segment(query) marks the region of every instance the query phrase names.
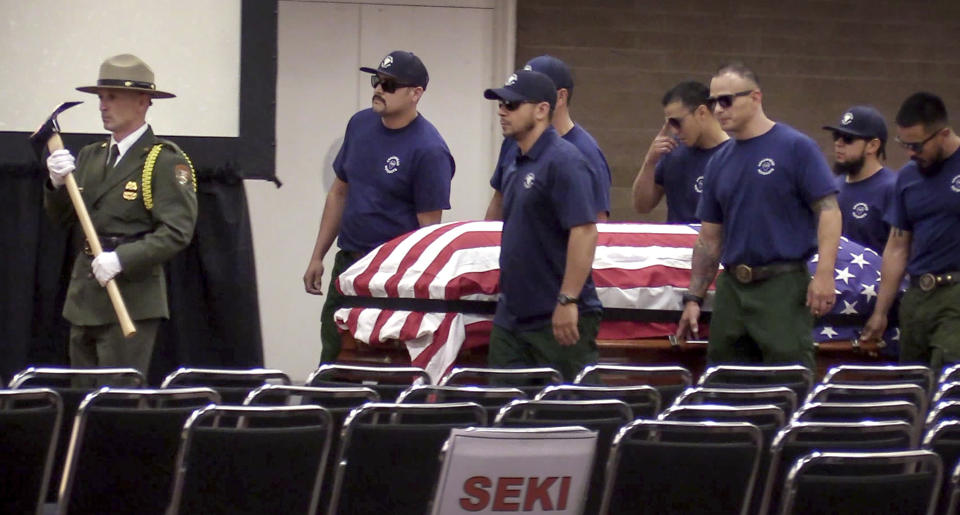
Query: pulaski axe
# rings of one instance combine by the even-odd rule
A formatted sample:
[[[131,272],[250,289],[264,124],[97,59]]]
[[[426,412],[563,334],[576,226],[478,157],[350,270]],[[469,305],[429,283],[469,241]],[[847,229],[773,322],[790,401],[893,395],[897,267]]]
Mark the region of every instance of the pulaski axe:
[[[64,148],[60,133],[60,128],[57,121],[57,116],[64,111],[83,102],[77,101],[61,103],[47,119],[29,138],[39,159],[45,146],[50,153]],[[65,177],[65,184],[84,233],[94,257],[98,256],[103,252],[101,244],[80,192],[74,176],[72,172]],[[136,328],[127,310],[120,292],[115,280],[111,279],[105,285],[108,295],[116,313],[124,336],[129,337],[136,333]]]

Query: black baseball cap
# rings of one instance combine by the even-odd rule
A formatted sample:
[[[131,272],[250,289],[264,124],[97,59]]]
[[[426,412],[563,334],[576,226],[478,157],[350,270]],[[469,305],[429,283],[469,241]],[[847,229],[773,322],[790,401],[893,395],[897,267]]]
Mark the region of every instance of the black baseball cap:
[[[511,102],[548,102],[551,108],[555,107],[557,97],[556,92],[557,88],[549,76],[540,72],[528,70],[518,70],[509,77],[502,88],[491,88],[484,91],[484,98],[492,100],[499,100]]]
[[[526,64],[523,69],[535,71],[543,73],[550,77],[557,89],[566,89],[572,93],[574,84],[571,72],[568,66],[561,59],[548,55],[542,55],[529,60]]]
[[[429,79],[428,72],[420,58],[411,52],[399,50],[394,50],[382,59],[377,68],[361,67],[360,71],[368,73],[383,75],[394,79],[403,86],[419,86],[426,89]]]
[[[887,139],[887,129],[885,120],[878,110],[870,106],[859,105],[851,107],[842,114],[838,124],[835,126],[822,126],[823,129],[837,132],[861,138],[871,139],[876,138],[885,143]]]

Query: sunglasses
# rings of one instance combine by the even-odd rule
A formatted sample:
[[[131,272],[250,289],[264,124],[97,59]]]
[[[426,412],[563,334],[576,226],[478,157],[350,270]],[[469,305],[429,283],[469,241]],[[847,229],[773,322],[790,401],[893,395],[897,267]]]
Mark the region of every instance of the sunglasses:
[[[911,151],[915,153],[920,153],[925,145],[927,143],[932,139],[939,134],[942,129],[936,129],[931,135],[927,137],[923,140],[919,142],[906,142],[902,141],[898,136],[896,139],[897,143],[907,150]]]
[[[412,85],[402,84],[391,78],[382,78],[374,73],[371,77],[371,85],[374,89],[379,85],[385,93],[394,93],[398,88],[405,87],[413,87]]]
[[[835,131],[833,134],[833,141],[836,142],[839,140],[842,140],[844,144],[849,145],[856,141],[860,139],[867,139],[848,134],[842,133]]]
[[[705,102],[708,108],[713,111],[715,106],[718,105],[725,109],[730,108],[732,105],[736,97],[746,96],[750,94],[755,90],[751,89],[729,94],[719,95],[715,97],[708,97]]]
[[[666,120],[669,125],[676,130],[680,130],[682,126],[683,120],[692,113],[686,113],[685,115],[678,117],[670,117]]]
[[[521,105],[525,103],[530,103],[523,101],[515,101],[501,100],[498,105],[508,111],[512,112],[518,109]]]

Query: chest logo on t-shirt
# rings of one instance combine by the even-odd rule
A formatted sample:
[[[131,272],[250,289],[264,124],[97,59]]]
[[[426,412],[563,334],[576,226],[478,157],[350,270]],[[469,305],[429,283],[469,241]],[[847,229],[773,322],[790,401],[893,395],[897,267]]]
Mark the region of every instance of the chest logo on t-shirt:
[[[400,163],[400,159],[396,156],[390,156],[386,161],[384,168],[385,172],[389,174],[395,173],[399,169]]]
[[[758,164],[757,172],[762,175],[770,175],[775,169],[775,161],[771,158],[763,158]]]
[[[960,192],[960,175],[956,175],[952,180],[951,185],[951,190],[955,192]]]
[[[525,189],[530,189],[533,185],[535,180],[535,176],[533,172],[529,173],[525,176],[523,181],[523,185]]]
[[[854,205],[851,212],[853,217],[857,219],[863,219],[868,215],[869,211],[869,207],[866,203],[860,202]]]
[[[702,193],[703,190],[704,176],[702,175],[698,177],[697,178],[694,183],[694,188],[695,192],[700,193]]]

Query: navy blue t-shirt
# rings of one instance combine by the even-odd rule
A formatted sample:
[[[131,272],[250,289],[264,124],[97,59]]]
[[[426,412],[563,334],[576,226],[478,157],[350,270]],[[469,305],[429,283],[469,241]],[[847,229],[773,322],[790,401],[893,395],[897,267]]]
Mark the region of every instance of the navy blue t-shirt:
[[[337,245],[343,250],[364,253],[395,237],[419,228],[417,214],[450,208],[450,186],[455,168],[454,160],[445,142],[434,126],[421,115],[401,129],[390,129],[384,126],[379,115],[371,109],[365,109],[355,114],[348,123],[343,143],[332,165],[337,177],[350,185]]]
[[[889,233],[889,224],[882,219],[891,206],[897,175],[891,170],[885,167],[866,179],[850,183],[846,182],[846,175],[839,175],[838,180],[838,203],[842,214],[843,236],[879,253],[883,252]]]
[[[667,202],[667,223],[696,223],[700,221],[696,212],[703,188],[704,170],[707,162],[718,150],[731,141],[729,139],[709,149],[688,146],[681,143],[672,151],[661,158],[655,169],[655,183],[663,187]]]
[[[610,189],[612,182],[612,176],[607,162],[595,139],[584,129],[578,124],[561,137],[578,148],[586,159],[591,170],[591,174],[594,190],[595,200],[597,207],[597,212],[610,212]]]
[[[535,330],[550,324],[565,271],[569,234],[572,227],[594,222],[597,211],[590,193],[591,189],[586,160],[576,147],[560,138],[551,126],[541,136],[524,156],[515,144],[505,149],[491,182],[492,187],[503,194],[503,226],[500,257],[500,293],[494,323],[508,330]],[[602,308],[589,275],[580,294],[580,313],[598,311]]]
[[[703,192],[697,213],[701,221],[724,224],[724,247],[721,261],[725,266],[739,264],[758,266],[775,262],[804,260],[817,251],[816,218],[810,207],[813,202],[837,192],[835,178],[820,150],[811,138],[782,123],[776,123],[767,133],[745,140],[733,140],[715,153],[706,165]]]
[[[890,225],[912,233],[910,256],[906,271],[915,277],[927,273],[942,273],[960,270],[960,151],[957,151],[941,164],[939,171],[929,177],[922,175],[914,162],[907,163],[898,173],[894,201],[885,219]]]

